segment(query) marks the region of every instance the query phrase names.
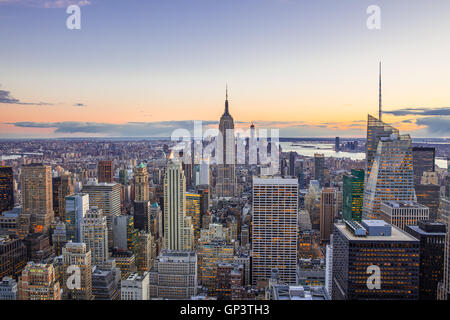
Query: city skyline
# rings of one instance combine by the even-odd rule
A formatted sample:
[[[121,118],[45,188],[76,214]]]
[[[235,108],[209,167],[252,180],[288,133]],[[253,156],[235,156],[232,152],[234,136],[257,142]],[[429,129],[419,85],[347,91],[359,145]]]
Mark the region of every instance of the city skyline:
[[[447,56],[449,45],[443,41],[436,30],[450,30],[450,22],[444,17],[450,6],[447,1],[379,1],[382,21],[381,30],[369,30],[366,25],[368,1],[320,1],[280,0],[211,2],[203,0],[189,1],[102,1],[0,0],[0,36],[9,46],[0,52],[0,111],[3,116],[0,125],[0,135],[5,138],[108,137],[168,137],[175,128],[193,128],[192,120],[202,120],[205,126],[216,127],[223,108],[225,84],[229,85],[230,112],[234,115],[236,128],[248,128],[253,121],[257,128],[280,128],[280,137],[365,137],[366,114],[378,115],[378,62],[383,61],[383,121],[414,137],[450,137],[450,98],[445,81],[450,75]],[[68,4],[81,4],[82,19],[81,30],[68,30],[65,25]]]

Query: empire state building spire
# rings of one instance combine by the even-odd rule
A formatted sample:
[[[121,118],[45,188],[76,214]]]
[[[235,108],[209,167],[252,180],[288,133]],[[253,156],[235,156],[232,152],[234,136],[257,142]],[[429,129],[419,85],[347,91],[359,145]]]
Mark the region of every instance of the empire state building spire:
[[[225,110],[224,114],[229,114],[228,101],[228,87],[226,84],[226,95],[225,106]]]

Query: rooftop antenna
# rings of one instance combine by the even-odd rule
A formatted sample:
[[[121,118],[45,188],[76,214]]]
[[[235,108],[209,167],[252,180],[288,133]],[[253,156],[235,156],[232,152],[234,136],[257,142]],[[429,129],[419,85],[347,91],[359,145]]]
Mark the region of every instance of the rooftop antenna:
[[[379,120],[381,123],[382,119],[382,64],[380,60],[379,67]]]

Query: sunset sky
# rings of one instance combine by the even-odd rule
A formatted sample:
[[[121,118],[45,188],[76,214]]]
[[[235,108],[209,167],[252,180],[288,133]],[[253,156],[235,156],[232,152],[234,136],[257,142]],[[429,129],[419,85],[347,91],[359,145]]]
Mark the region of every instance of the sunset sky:
[[[230,111],[239,127],[248,127],[253,120],[259,128],[281,128],[281,136],[289,137],[342,136],[364,136],[367,113],[377,116],[378,102],[378,61],[383,61],[383,90],[384,120],[415,137],[450,137],[450,1],[444,0],[150,0],[86,0],[78,1],[56,0],[0,0],[0,138],[108,136],[169,136],[172,130],[179,127],[192,129],[191,120],[204,120],[206,125],[215,126],[223,112],[226,83],[229,87]],[[66,25],[68,4],[81,4],[81,30],[67,30]],[[367,7],[373,3],[381,7],[381,30],[370,30],[366,27]]]

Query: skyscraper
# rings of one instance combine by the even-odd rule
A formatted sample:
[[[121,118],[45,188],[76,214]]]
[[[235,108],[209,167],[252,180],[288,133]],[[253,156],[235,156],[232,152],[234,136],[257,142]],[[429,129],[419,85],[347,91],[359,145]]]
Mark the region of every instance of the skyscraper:
[[[114,217],[120,215],[121,213],[120,188],[120,184],[116,183],[101,183],[97,184],[88,184],[83,187],[82,192],[89,194],[89,207],[96,207],[102,210],[103,215],[107,218],[108,229],[109,249],[112,250],[113,246],[112,223]]]
[[[14,197],[13,172],[12,167],[6,166],[0,166],[0,213],[6,211],[12,210],[14,207]]]
[[[186,184],[184,174],[181,168],[181,164],[173,159],[169,159],[164,178],[164,234],[165,248],[169,250],[191,250],[193,243],[193,229],[191,221],[186,215],[186,197],[185,192]]]
[[[361,223],[364,192],[364,170],[357,170],[351,169],[351,175],[343,175],[343,218],[346,220],[353,220]]]
[[[435,148],[425,147],[413,147],[412,150],[413,163],[414,179],[414,184],[416,185],[421,184],[421,180],[424,172],[435,172]]]
[[[294,152],[290,152],[289,155],[289,174],[291,177],[295,177],[296,176],[295,171],[296,157],[296,153]]]
[[[22,206],[22,211],[20,217],[21,236],[25,235],[30,232],[36,232],[47,233],[54,218],[52,194],[52,174],[50,166],[39,164],[22,165],[21,172]]]
[[[97,176],[99,184],[100,183],[113,183],[114,181],[114,174],[113,161],[109,160],[100,160],[98,163],[98,171]]]
[[[386,124],[372,116],[368,114],[367,129],[366,152],[366,179],[368,179],[372,170],[373,162],[378,149],[378,145],[379,141],[382,137],[390,137],[392,134],[399,135],[399,131],[396,129]]]
[[[68,196],[65,198],[66,202],[65,207],[66,212],[65,215],[67,238],[68,241],[77,242],[81,242],[81,223],[85,215],[89,209],[89,194],[85,193],[79,193]]]
[[[372,168],[365,187],[363,207],[363,218],[373,218],[377,219],[380,212],[380,208],[381,202],[392,200],[401,201],[416,201],[416,197],[413,180],[413,175],[411,139],[409,135],[404,135],[398,136],[393,134],[390,138],[383,137],[379,139],[376,155],[372,163]]]
[[[194,240],[197,241],[200,236],[201,222],[201,194],[187,193],[186,196],[186,215],[191,217],[192,219],[193,228],[194,232]]]
[[[109,258],[108,245],[108,235],[106,218],[103,214],[101,209],[95,207],[91,207],[91,208],[86,214],[82,221],[81,225],[82,237],[82,242],[86,244],[87,249],[90,250],[92,259],[92,264],[101,266]]]
[[[323,154],[315,154],[314,157],[314,179],[320,182],[320,186],[323,186],[325,181],[324,180],[325,159]]]
[[[324,188],[321,193],[320,214],[320,242],[330,242],[330,236],[333,232],[333,226],[336,213],[336,190],[333,188]]]
[[[72,176],[68,173],[64,173],[63,175],[56,177],[52,177],[53,199],[53,208],[55,216],[60,218],[61,220],[65,220],[65,197],[72,194],[74,190],[72,180]]]
[[[419,300],[436,300],[438,284],[442,279],[444,266],[444,256],[446,229],[445,224],[420,221],[417,225],[409,225],[405,227],[405,231],[420,241],[420,257],[419,280]]]
[[[392,225],[404,230],[406,226],[411,225],[417,225],[421,221],[429,221],[429,208],[426,207],[416,202],[408,201],[387,201],[381,203],[381,209],[380,218]]]
[[[332,290],[333,300],[417,300],[419,291],[419,241],[407,233],[380,220],[364,220],[360,223],[346,220],[345,223],[338,223],[334,224],[332,267],[333,277]],[[374,280],[374,271],[379,270],[379,281]]]
[[[277,177],[269,177],[261,178],[253,177],[253,213],[252,217],[253,261],[252,270],[254,285],[259,280],[267,280],[269,279],[273,269],[278,269],[281,281],[290,284],[296,284],[297,247],[298,211],[298,183],[297,179],[288,179]]]
[[[93,300],[92,289],[92,269],[91,252],[87,247],[85,243],[78,243],[68,242],[62,251],[63,259],[63,281],[62,285],[63,289],[63,298],[69,300]],[[79,274],[79,280],[73,280],[75,274]]]
[[[149,185],[147,167],[142,163],[137,167],[136,166],[134,176],[135,184],[135,201],[148,201],[149,199]]]
[[[226,93],[225,110],[223,115],[220,117],[219,130],[221,134],[223,148],[224,149],[215,151],[220,152],[223,150],[222,155],[222,162],[217,164],[218,173],[216,185],[216,195],[219,197],[232,197],[236,195],[236,191],[235,158],[234,121],[229,112],[228,95],[228,90]]]

